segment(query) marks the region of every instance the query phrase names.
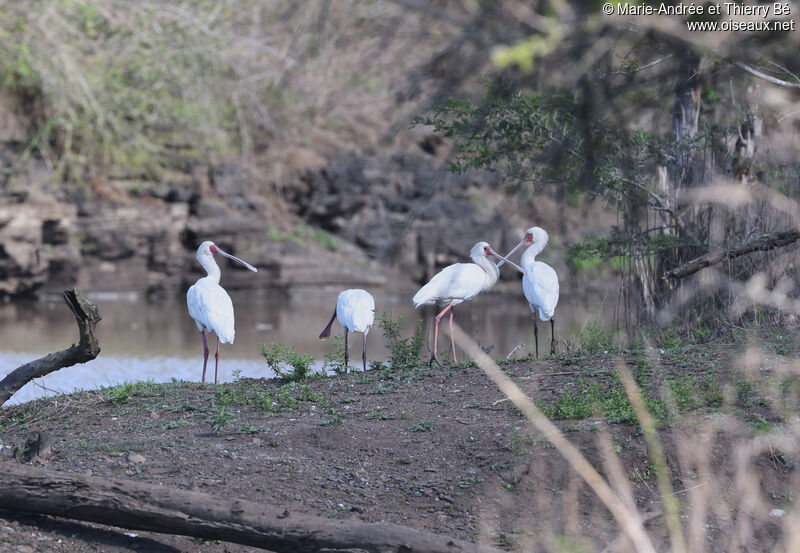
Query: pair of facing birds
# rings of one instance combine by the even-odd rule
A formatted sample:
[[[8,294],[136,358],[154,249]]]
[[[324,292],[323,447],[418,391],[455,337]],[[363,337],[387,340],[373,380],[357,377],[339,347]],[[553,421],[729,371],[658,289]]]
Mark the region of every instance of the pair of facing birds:
[[[444,268],[413,296],[414,307],[434,304],[445,307],[435,318],[433,360],[437,362],[439,322],[449,311],[451,343],[453,360],[457,362],[452,328],[454,307],[492,289],[499,278],[499,267],[506,262],[522,273],[523,292],[533,313],[536,354],[538,359],[538,328],[536,314],[543,321],[551,321],[551,354],[555,352],[554,329],[554,312],[558,301],[559,287],[557,273],[548,265],[535,259],[548,242],[548,234],[538,226],[527,229],[524,239],[505,256],[496,253],[487,242],[478,242],[470,251],[471,263],[457,263]],[[197,258],[208,274],[199,280],[187,291],[187,302],[190,316],[194,319],[201,333],[204,355],[202,378],[204,382],[209,351],[205,335],[205,330],[214,331],[218,338],[215,359],[215,383],[217,379],[221,343],[232,343],[234,338],[234,318],[232,300],[219,284],[220,270],[213,258],[214,254],[222,255],[240,263],[254,272],[258,270],[244,261],[223,251],[212,242],[206,241],[198,247]],[[338,320],[344,331],[345,366],[348,362],[348,333],[362,332],[362,364],[366,371],[366,337],[374,321],[375,304],[372,295],[362,289],[350,289],[339,293],[336,309],[327,325],[320,335],[321,340],[329,337],[334,320]],[[529,244],[518,265],[507,259],[525,244]],[[488,257],[493,256],[500,260],[496,265]]]

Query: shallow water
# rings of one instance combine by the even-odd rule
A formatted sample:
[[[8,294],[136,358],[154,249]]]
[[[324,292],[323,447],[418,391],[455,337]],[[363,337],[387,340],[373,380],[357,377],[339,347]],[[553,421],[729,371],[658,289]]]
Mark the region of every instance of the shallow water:
[[[65,368],[27,385],[12,398],[11,403],[18,403],[59,392],[96,388],[137,380],[169,381],[173,379],[199,381],[202,373],[202,344],[196,324],[189,318],[184,296],[175,296],[159,302],[151,302],[135,294],[86,294],[98,305],[102,320],[96,327],[102,350],[98,358],[86,364]],[[219,375],[220,382],[231,381],[235,370],[248,377],[273,377],[260,354],[260,344],[278,342],[290,344],[299,352],[313,355],[320,367],[325,354],[336,348],[334,340],[321,341],[317,337],[334,311],[337,292],[297,290],[289,294],[261,293],[250,291],[231,291],[236,313],[236,343],[223,345]],[[19,301],[0,304],[2,347],[0,351],[0,377],[22,364],[77,342],[77,329],[72,314],[59,297],[36,301]],[[528,306],[522,296],[493,293],[481,296],[457,308],[455,320],[482,346],[495,345],[491,357],[503,358],[519,344],[533,349],[533,328]],[[418,317],[424,317],[431,346],[433,333],[430,327],[435,311],[431,308],[414,311],[409,293],[403,295],[374,293],[377,310],[391,313],[393,317],[403,316],[404,337],[412,333]],[[569,298],[562,298],[557,311],[557,336],[565,339],[580,329],[589,317],[585,307],[570,303]],[[368,337],[368,360],[387,360],[387,353],[381,329],[374,326]],[[360,369],[361,335],[350,335],[351,366]],[[540,351],[549,352],[549,322],[540,324]],[[215,337],[211,335],[208,341],[211,352],[207,377],[213,381]],[[440,335],[440,349],[444,349],[450,337],[444,330]],[[338,323],[334,323],[332,334],[342,333]]]

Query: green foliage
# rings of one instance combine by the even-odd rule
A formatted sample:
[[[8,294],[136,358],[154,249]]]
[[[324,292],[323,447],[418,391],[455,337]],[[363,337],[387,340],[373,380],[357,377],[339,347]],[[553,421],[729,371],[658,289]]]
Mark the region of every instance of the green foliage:
[[[452,171],[462,172],[469,168],[500,170],[514,179],[523,182],[545,181],[554,182],[557,176],[570,187],[577,181],[579,168],[570,153],[581,149],[581,133],[574,132],[579,122],[579,100],[574,96],[559,94],[550,95],[530,94],[508,90],[498,83],[487,83],[487,96],[481,104],[475,105],[469,99],[453,98],[447,99],[436,107],[432,116],[413,118],[413,124],[432,125],[437,132],[454,139],[458,156],[451,166]],[[567,154],[556,167],[534,165],[531,155],[545,150],[554,144],[559,144]]]
[[[394,414],[374,409],[367,413],[367,418],[371,419],[382,420],[392,420],[396,418]]]
[[[246,84],[239,77],[248,58],[229,54],[243,40],[230,25],[234,12],[219,18],[216,4],[195,0],[180,8],[166,10],[160,5],[121,3],[108,12],[90,3],[69,0],[53,3],[34,1],[17,6],[5,3],[0,28],[0,86],[32,120],[33,130],[27,152],[37,151],[54,164],[61,178],[83,184],[96,170],[154,182],[180,156],[201,158],[211,152],[223,154],[232,146],[252,136],[256,126],[249,112],[241,110],[237,94],[251,94],[264,84]]]
[[[328,426],[326,427],[341,426],[343,423],[340,414],[336,409],[330,409],[329,414],[331,418],[324,422],[320,423],[320,426]]]
[[[344,337],[341,335],[335,335],[333,338],[335,346],[333,351],[330,351],[325,354],[322,369],[322,373],[327,374],[331,370],[336,374],[341,376],[347,373],[348,369],[344,362],[344,354],[345,350],[344,345]]]
[[[515,432],[510,437],[508,443],[504,444],[503,448],[517,455],[526,455],[530,452],[530,448],[534,445],[534,440],[525,432]]]
[[[262,348],[261,353],[270,369],[278,376],[286,381],[293,382],[303,381],[311,375],[311,365],[314,360],[312,355],[305,355],[297,353],[292,346],[280,343],[274,343],[268,347],[266,344],[261,344]]]
[[[690,375],[676,379],[668,379],[665,383],[669,392],[668,402],[674,402],[672,408],[681,413],[691,412],[706,407],[717,407],[721,405],[723,400],[722,392],[718,382]]]
[[[536,402],[538,406],[547,417],[555,419],[578,420],[598,415],[603,417],[607,423],[637,424],[638,420],[619,378],[616,374],[609,384],[598,382],[590,385],[582,379],[578,379],[574,386],[569,386],[555,401],[547,402],[540,400]],[[645,403],[649,411],[658,419],[665,420],[668,415],[662,400],[645,398]]]
[[[620,227],[612,227],[611,233],[607,236],[589,236],[570,246],[568,254],[568,261],[573,269],[580,271],[592,270],[598,268],[606,268],[609,272],[623,273],[635,256],[643,256],[647,257],[672,251],[676,249],[695,245],[689,240],[670,235],[650,233],[639,236],[633,249],[631,238]]]
[[[376,313],[375,319],[378,326],[382,329],[390,354],[390,363],[392,371],[411,370],[420,367],[419,354],[424,340],[423,327],[423,321],[419,318],[414,336],[402,339],[400,330],[403,319],[401,315],[395,321],[390,314],[384,312]]]
[[[116,405],[128,403],[132,397],[139,396],[152,396],[158,394],[157,384],[150,380],[148,381],[126,382],[115,386],[101,389],[102,393],[112,401]]]
[[[181,418],[177,420],[171,421],[163,425],[162,428],[166,430],[178,428],[183,428],[191,426],[193,424]]]
[[[248,398],[248,404],[252,404],[257,408],[266,412],[275,413],[294,409],[304,403],[314,403],[318,405],[328,407],[329,401],[321,392],[316,392],[307,384],[302,384],[291,381],[273,390],[264,392],[262,389],[256,389]]]
[[[212,432],[218,433],[234,419],[234,415],[229,411],[225,405],[221,405],[212,414],[208,419]]]
[[[433,428],[436,422],[431,419],[424,419],[411,426],[408,427],[408,430],[414,432],[430,432]]]
[[[492,62],[499,67],[504,68],[514,65],[518,66],[522,72],[527,73],[531,72],[533,68],[533,63],[536,58],[546,56],[554,51],[563,38],[560,25],[555,17],[541,18],[547,32],[541,34],[537,33],[530,37],[509,46],[499,46],[492,53]]]
[[[675,349],[683,346],[683,340],[678,336],[673,328],[668,327],[657,334],[657,342],[659,346],[665,349]]]
[[[267,237],[271,240],[278,242],[283,242],[290,241],[298,244],[302,244],[306,242],[313,242],[326,249],[332,251],[337,250],[338,246],[335,237],[324,230],[319,228],[310,227],[306,225],[299,224],[289,232],[283,232],[271,226],[267,231]]]
[[[579,334],[578,339],[583,352],[592,354],[606,351],[612,348],[613,344],[611,336],[608,332],[601,328],[596,321],[593,320],[588,322]]]

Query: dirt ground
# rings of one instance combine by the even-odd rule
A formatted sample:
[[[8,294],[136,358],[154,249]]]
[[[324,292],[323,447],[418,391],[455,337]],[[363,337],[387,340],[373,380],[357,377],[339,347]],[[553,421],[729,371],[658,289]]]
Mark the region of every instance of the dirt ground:
[[[169,384],[138,383],[59,397],[0,410],[0,460],[26,462],[26,440],[39,431],[54,438],[52,455],[39,464],[51,469],[147,482],[264,502],[307,514],[366,521],[387,521],[511,549],[543,551],[598,551],[614,541],[618,532],[611,516],[547,441],[533,429],[479,369],[463,364],[452,367],[395,371],[380,369],[294,383],[246,379],[223,385],[176,382]],[[796,497],[798,451],[781,442],[780,449],[769,439],[790,436],[797,444],[796,343],[782,335],[761,337],[755,354],[752,341],[634,351],[565,354],[540,360],[525,359],[506,363],[503,369],[530,395],[617,489],[629,489],[638,510],[650,518],[647,528],[655,542],[663,546],[668,539],[656,477],[643,437],[620,395],[614,367],[623,362],[633,371],[659,420],[659,433],[671,471],[673,492],[683,503],[686,539],[710,551],[766,551],[782,543],[785,523],[776,509],[789,512]],[[243,552],[255,549],[234,544],[136,531],[9,511],[0,511],[0,552]],[[604,442],[615,455],[602,454]]]

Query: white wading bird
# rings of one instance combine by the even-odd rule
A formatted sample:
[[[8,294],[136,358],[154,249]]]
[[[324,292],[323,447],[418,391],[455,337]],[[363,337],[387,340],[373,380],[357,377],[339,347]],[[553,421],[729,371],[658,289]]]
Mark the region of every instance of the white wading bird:
[[[415,294],[412,300],[416,309],[422,305],[438,304],[446,307],[435,317],[434,346],[431,361],[440,364],[437,358],[438,340],[438,328],[442,317],[450,310],[450,324],[451,344],[453,355],[453,361],[457,363],[453,333],[453,312],[456,305],[470,300],[481,293],[490,291],[498,280],[499,274],[499,268],[488,259],[486,255],[493,255],[510,264],[522,272],[522,269],[497,253],[485,242],[477,242],[469,252],[473,263],[459,263],[448,266],[432,277],[430,281]]]
[[[527,230],[523,241],[505,256],[509,257],[524,243],[530,244],[522,256],[520,263],[524,271],[522,281],[524,294],[528,302],[533,315],[536,355],[538,359],[538,327],[536,317],[537,309],[541,321],[550,321],[551,329],[551,355],[555,353],[554,328],[554,313],[559,297],[559,283],[557,274],[553,268],[543,262],[536,261],[536,257],[545,247],[548,241],[548,234],[541,227],[532,227]],[[502,260],[498,265],[502,264]]]
[[[339,293],[336,308],[328,324],[319,336],[320,339],[327,339],[330,335],[333,322],[337,318],[344,331],[345,367],[349,363],[348,349],[348,332],[362,332],[362,358],[363,370],[366,371],[366,337],[374,321],[375,306],[373,296],[364,290],[360,289],[349,289]]]
[[[213,331],[218,337],[215,359],[215,384],[217,380],[220,352],[220,343],[234,343],[234,312],[231,298],[219,284],[221,272],[212,255],[219,254],[234,260],[240,263],[253,272],[257,272],[257,269],[244,261],[221,250],[212,241],[205,241],[199,246],[196,256],[201,265],[207,272],[207,276],[199,279],[187,292],[187,302],[189,313],[196,323],[202,337],[204,353],[202,380],[204,382],[209,351],[205,335],[206,330]]]

